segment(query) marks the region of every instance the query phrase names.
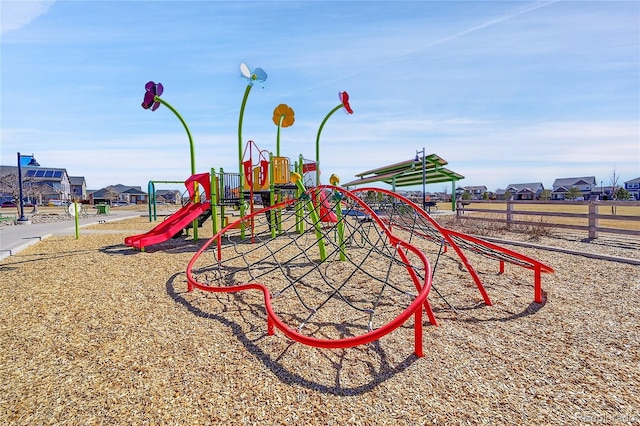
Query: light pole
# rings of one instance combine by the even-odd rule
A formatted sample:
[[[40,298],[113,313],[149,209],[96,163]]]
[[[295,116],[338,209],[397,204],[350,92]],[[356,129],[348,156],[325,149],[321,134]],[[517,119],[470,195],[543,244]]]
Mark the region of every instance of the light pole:
[[[422,152],[422,207],[426,212],[426,177],[425,170],[426,172],[426,167],[425,148],[423,147],[421,151],[416,151],[416,155],[414,161],[414,162],[418,162],[419,158],[418,154]]]
[[[21,162],[20,160],[22,156],[18,151],[17,155],[18,169],[19,196],[20,216],[17,220],[17,224],[29,224],[31,223],[28,218],[25,217],[24,212],[23,188],[22,179]],[[32,153],[30,163],[29,161],[28,166],[41,166],[37,162]]]
[[[603,182],[601,179],[601,191],[600,200],[602,201],[604,195],[603,186]]]

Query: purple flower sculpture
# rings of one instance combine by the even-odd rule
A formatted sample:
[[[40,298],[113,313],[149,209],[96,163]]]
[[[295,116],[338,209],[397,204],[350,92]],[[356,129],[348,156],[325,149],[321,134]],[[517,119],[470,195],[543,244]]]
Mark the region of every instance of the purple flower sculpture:
[[[163,87],[161,83],[156,83],[152,81],[148,81],[145,86],[146,92],[145,91],[144,99],[141,105],[144,109],[150,109],[154,112],[160,105],[160,101],[156,100],[156,96],[162,95],[163,91]]]

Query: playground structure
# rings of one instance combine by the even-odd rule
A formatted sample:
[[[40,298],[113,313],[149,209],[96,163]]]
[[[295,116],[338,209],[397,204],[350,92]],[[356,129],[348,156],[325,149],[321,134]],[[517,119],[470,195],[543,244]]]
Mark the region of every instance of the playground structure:
[[[211,216],[214,235],[202,245],[186,267],[188,291],[225,292],[262,291],[267,319],[267,334],[273,334],[276,328],[292,339],[308,345],[327,348],[345,348],[375,341],[397,329],[413,318],[414,354],[423,356],[423,313],[427,313],[428,323],[438,325],[428,298],[434,283],[439,258],[451,248],[467,271],[486,305],[493,304],[469,257],[472,253],[498,261],[501,274],[506,262],[534,271],[534,303],[544,303],[540,274],[553,272],[552,268],[526,256],[472,236],[441,227],[424,209],[394,192],[376,188],[360,188],[352,191],[339,186],[339,179],[332,175],[329,186],[320,184],[319,138],[328,118],[339,109],[352,113],[347,92],[339,92],[340,102],[323,120],[316,139],[316,160],[307,160],[301,154],[295,162],[280,154],[280,129],[294,124],[293,110],[283,103],[275,107],[273,121],[278,127],[276,153],[260,149],[252,140],[242,143],[242,119],[248,95],[254,84],[266,80],[266,73],[257,67],[252,73],[243,63],[240,70],[248,82],[240,111],[238,130],[238,173],[228,173],[222,169],[196,174],[192,139],[185,122],[173,107],[158,97],[164,92],[161,84],[147,83],[143,108],[154,110],[162,103],[176,114],[186,129],[190,140],[192,175],[184,182],[190,197],[183,207],[147,233],[125,238],[125,244],[140,250],[173,237],[192,226],[197,241],[197,228]],[[393,184],[418,173],[413,160],[374,171],[376,180],[392,179]],[[447,163],[434,156],[434,173],[454,181],[463,177],[441,167]],[[421,246],[425,243],[437,245],[438,255],[432,266]],[[374,208],[365,202],[367,193],[385,201]],[[239,218],[231,221],[225,209],[239,210]],[[426,159],[423,152],[422,179],[427,175]]]
[[[260,198],[263,207],[279,203],[284,198],[293,199],[298,197],[298,189],[291,179],[291,175],[296,169],[301,172],[306,182],[310,182],[314,179],[315,163],[300,156],[299,161],[291,164],[288,157],[277,157],[266,151],[258,151],[259,155],[255,164],[253,158],[253,150],[258,149],[253,141],[248,141],[246,151],[248,158],[243,161],[244,177],[237,173],[227,173],[224,169],[193,175],[184,182],[189,197],[181,208],[169,216],[153,229],[144,234],[127,237],[124,243],[134,248],[142,250],[147,246],[160,243],[180,235],[183,231],[194,227],[195,222],[199,228],[211,216],[213,232],[217,232],[227,219],[227,210],[238,211],[243,204],[250,214],[256,210],[256,197]],[[316,191],[313,198],[322,205],[323,221],[336,220],[335,215],[328,211],[327,197],[326,193]],[[281,228],[282,208],[276,208],[272,217],[271,224],[274,234]],[[154,197],[149,198],[149,215],[150,221],[158,216]],[[176,183],[175,181],[149,181],[150,194],[155,192],[155,183],[167,182]],[[238,225],[242,230],[251,228],[251,223],[243,224]]]
[[[154,111],[164,104],[179,120],[187,133],[190,149],[191,177],[184,183],[195,187],[188,188],[189,194],[188,202],[197,204],[188,208],[184,207],[173,214],[169,224],[160,224],[145,237],[132,236],[125,239],[125,244],[141,250],[147,245],[160,243],[180,235],[191,227],[194,239],[198,240],[198,229],[208,217],[212,217],[213,231],[217,232],[220,221],[226,221],[225,210],[231,206],[238,209],[241,217],[245,217],[245,211],[254,212],[255,195],[259,195],[263,206],[277,204],[285,197],[295,197],[296,186],[291,182],[291,172],[300,172],[308,185],[319,185],[319,146],[321,132],[328,118],[341,108],[349,114],[353,113],[349,103],[349,95],[345,92],[339,92],[340,103],[328,113],[322,122],[316,138],[316,160],[306,160],[300,155],[299,163],[291,164],[289,158],[280,155],[280,132],[282,127],[290,127],[295,121],[293,109],[285,104],[278,105],[274,111],[273,120],[278,129],[276,145],[276,155],[270,152],[259,150],[254,142],[249,139],[243,151],[242,127],[244,112],[249,94],[255,84],[262,84],[267,78],[266,72],[260,68],[251,69],[243,62],[240,67],[241,73],[247,84],[241,106],[238,127],[238,148],[239,170],[237,174],[227,173],[222,169],[218,172],[211,168],[210,181],[206,188],[213,190],[202,194],[203,200],[208,200],[208,204],[199,200],[198,182],[203,176],[196,177],[195,152],[192,135],[184,119],[173,106],[160,97],[164,92],[164,85],[150,81],[145,84],[145,93],[142,105],[144,109]],[[274,236],[280,222],[281,211],[277,210],[270,220]],[[155,196],[149,199],[149,218],[156,217]],[[326,194],[317,191],[313,197],[326,209]],[[241,234],[244,238],[246,226],[244,223],[240,224]],[[253,152],[255,148],[258,163],[253,164]],[[335,220],[335,216],[327,215],[325,220]],[[194,220],[190,223],[185,219],[186,215]],[[149,186],[151,195],[152,183],[161,181],[150,181]],[[312,183],[312,172],[315,172],[316,178]],[[197,214],[205,205],[208,209]]]
[[[417,205],[393,192],[375,188],[364,188],[352,191],[333,185],[303,190],[300,197],[266,207],[227,225],[203,245],[187,266],[188,291],[196,289],[209,292],[239,292],[254,289],[262,292],[267,316],[267,334],[273,334],[276,328],[292,339],[308,345],[329,348],[344,348],[374,341],[396,329],[413,317],[415,356],[423,356],[422,337],[422,314],[426,312],[429,324],[438,325],[428,299],[431,288],[436,291],[438,259],[432,264],[416,242],[434,243],[439,247],[438,258],[451,247],[465,267],[486,305],[492,304],[485,288],[469,259],[468,252],[497,260],[503,273],[505,262],[534,271],[534,302],[543,303],[541,274],[553,272],[552,268],[526,256],[480,239],[442,227]],[[291,206],[296,213],[290,213],[280,233],[274,239],[269,218],[279,209],[286,209]],[[319,190],[329,192],[327,213],[335,213],[337,221],[325,221],[319,204],[314,202],[314,194]],[[374,209],[359,195],[372,192],[385,196],[387,202],[383,208]],[[248,244],[236,230],[243,224],[253,227],[252,243]]]

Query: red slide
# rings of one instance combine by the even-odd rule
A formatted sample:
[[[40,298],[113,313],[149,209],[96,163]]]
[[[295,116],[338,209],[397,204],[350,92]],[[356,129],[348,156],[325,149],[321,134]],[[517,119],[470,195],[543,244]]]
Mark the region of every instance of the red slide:
[[[332,211],[327,194],[323,191],[319,191],[320,205],[320,220],[323,222],[330,222],[335,223],[337,222],[337,218],[336,214]]]
[[[210,203],[190,203],[180,209],[168,217],[156,227],[146,233],[132,236],[126,237],[124,241],[126,245],[143,250],[147,246],[159,243],[166,241],[175,235],[181,230],[200,216],[204,212],[210,208]]]

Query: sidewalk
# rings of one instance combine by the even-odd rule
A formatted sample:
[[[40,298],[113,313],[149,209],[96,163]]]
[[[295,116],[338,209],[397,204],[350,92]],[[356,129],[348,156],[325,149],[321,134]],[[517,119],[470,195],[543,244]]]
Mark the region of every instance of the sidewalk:
[[[71,219],[66,221],[24,225],[9,225],[0,227],[0,260],[15,254],[23,250],[27,247],[53,235],[75,235],[75,220]],[[106,222],[142,216],[140,212],[132,211],[117,211],[111,210],[111,213],[107,215],[91,215],[87,217],[80,218],[79,223],[79,227],[83,227],[104,221],[108,221]]]

